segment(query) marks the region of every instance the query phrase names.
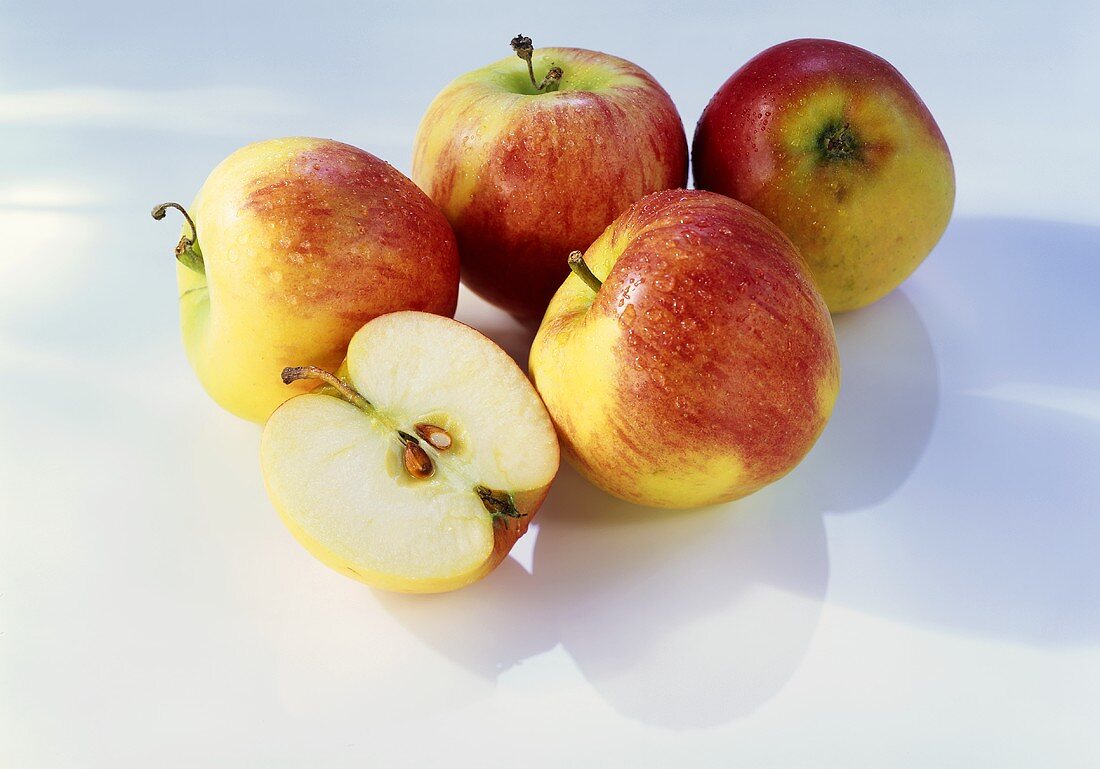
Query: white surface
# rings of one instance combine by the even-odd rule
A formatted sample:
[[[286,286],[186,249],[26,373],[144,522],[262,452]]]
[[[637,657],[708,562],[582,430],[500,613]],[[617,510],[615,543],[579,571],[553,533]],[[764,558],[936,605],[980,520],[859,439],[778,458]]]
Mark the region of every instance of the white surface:
[[[408,766],[1092,767],[1100,764],[1100,521],[1100,315],[1100,179],[1099,5],[935,4],[891,11],[868,4],[696,8],[636,2],[594,13],[570,2],[505,11],[468,3],[405,9],[271,7],[261,12],[221,1],[174,8],[6,4],[0,11],[0,361],[0,504],[0,763],[9,767]],[[846,378],[834,418],[812,456],[784,482],[729,508],[676,516],[628,510],[563,471],[533,531],[494,575],[460,594],[422,598],[382,595],[328,571],[296,545],[267,504],[257,465],[258,429],[217,410],[192,378],[177,337],[171,228],[147,217],[160,199],[189,199],[213,164],[243,142],[292,132],[346,139],[407,168],[414,127],[429,99],[449,78],[507,53],[507,39],[521,30],[540,44],[575,44],[625,55],[651,70],[674,96],[690,129],[712,91],[750,54],[788,37],[831,36],[867,46],[894,62],[925,97],[953,148],[960,182],[956,217],[942,243],[900,293],[836,322]],[[458,314],[523,356],[524,332],[467,294]]]

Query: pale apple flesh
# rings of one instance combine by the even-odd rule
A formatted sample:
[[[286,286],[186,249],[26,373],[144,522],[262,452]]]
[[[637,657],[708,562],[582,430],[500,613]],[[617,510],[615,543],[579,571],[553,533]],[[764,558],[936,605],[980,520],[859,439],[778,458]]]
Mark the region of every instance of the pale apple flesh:
[[[584,259],[596,278],[598,291],[575,273],[567,278],[552,301],[531,349],[530,371],[555,424],[567,457],[592,483],[628,501],[656,507],[683,508],[713,504],[742,497],[785,475],[806,455],[825,426],[839,390],[839,360],[830,315],[795,248],[779,229],[757,212],[723,195],[681,190],[648,195],[617,219],[586,252]]]
[[[370,406],[355,406],[328,388],[293,398],[274,412],[263,432],[261,459],[269,495],[292,533],[316,556],[336,570],[377,587],[408,592],[439,592],[467,585],[493,570],[524,532],[547,491],[558,467],[558,443],[549,417],[529,381],[506,353],[485,337],[459,322],[424,313],[398,312],[368,322],[353,338],[347,352],[346,381]],[[431,462],[427,478],[411,472],[406,456],[410,439]]]
[[[857,47],[830,40],[793,40],[764,51],[731,76],[711,100],[699,121],[693,144],[692,160],[696,187],[732,196],[764,213],[792,239],[807,261],[831,311],[840,312],[866,306],[890,292],[915,270],[939,240],[950,218],[956,192],[953,165],[945,139],[928,109],[904,77],[884,59]]]
[[[563,75],[553,86],[540,91],[522,60],[512,56],[457,78],[436,97],[422,118],[414,144],[412,178],[440,206],[455,230],[462,259],[462,281],[482,297],[521,318],[537,320],[565,276],[564,254],[587,247],[618,214],[648,192],[684,186],[687,178],[687,144],[681,119],[669,95],[648,72],[628,61],[604,53],[572,48],[535,48],[531,61],[536,81],[557,66]]]
[[[308,391],[314,383],[281,384],[278,377],[283,367],[295,365],[338,366],[355,331],[370,319],[387,312],[409,309],[453,316],[458,288],[458,255],[453,233],[438,208],[408,179],[386,162],[356,147],[328,140],[297,137],[259,142],[235,151],[211,173],[188,210],[195,227],[185,223],[183,232],[201,258],[197,263],[180,258],[177,264],[180,318],[186,354],[205,389],[222,407],[250,421],[263,422],[278,405],[297,393]]]

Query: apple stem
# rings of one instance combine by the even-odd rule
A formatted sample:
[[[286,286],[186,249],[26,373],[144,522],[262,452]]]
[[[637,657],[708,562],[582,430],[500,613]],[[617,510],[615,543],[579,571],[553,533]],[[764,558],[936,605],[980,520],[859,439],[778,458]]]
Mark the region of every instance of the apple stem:
[[[342,379],[323,369],[313,366],[305,366],[301,367],[286,367],[282,372],[281,377],[284,384],[289,384],[295,381],[306,379],[312,379],[319,380],[332,387],[339,393],[340,397],[352,405],[367,413],[371,413],[373,409],[372,404],[356,390]]]
[[[546,75],[540,83],[535,77],[532,59],[534,49],[533,42],[530,38],[520,34],[513,38],[510,42],[511,47],[518,57],[526,62],[529,76],[532,85],[539,91],[543,91],[560,82],[563,76],[563,71],[561,67],[553,66],[549,69]]]
[[[183,206],[174,202],[167,202],[158,205],[153,208],[151,213],[153,218],[158,221],[163,220],[169,208],[174,208],[182,214],[191,230],[191,236],[183,235],[177,245],[175,251],[176,258],[183,264],[189,268],[199,272],[204,272],[204,263],[197,241],[197,229],[193,220]]]
[[[602,286],[602,281],[595,276],[584,260],[582,253],[579,251],[572,251],[568,258],[568,263],[571,270],[590,288],[597,294]]]

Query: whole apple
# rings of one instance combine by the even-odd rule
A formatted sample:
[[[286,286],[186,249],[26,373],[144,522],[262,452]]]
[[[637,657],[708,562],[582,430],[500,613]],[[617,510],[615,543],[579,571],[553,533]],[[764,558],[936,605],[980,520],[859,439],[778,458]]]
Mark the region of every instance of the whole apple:
[[[572,250],[586,248],[625,207],[649,192],[684,186],[687,176],[687,144],[681,119],[670,97],[648,73],[628,61],[602,53],[572,48],[544,48],[531,53],[530,40],[521,36],[512,42],[521,58],[510,57],[458,78],[437,95],[423,118],[415,140],[412,177],[442,209],[455,230],[462,259],[462,279],[474,292],[520,318],[538,320],[567,272],[565,257]]]
[[[340,142],[310,138],[283,138],[251,144],[233,153],[212,171],[188,211],[174,203],[156,207],[154,217],[162,219],[168,206],[178,208],[188,218],[177,250],[180,315],[186,354],[205,389],[222,407],[246,419],[262,423],[284,400],[312,388],[315,383],[301,382],[287,388],[278,379],[283,368],[292,365],[339,366],[353,333],[371,318],[403,308],[453,316],[457,299],[459,268],[455,237],[441,212],[408,178],[372,154]]]
[[[532,345],[530,374],[558,430],[567,457],[592,483],[625,500],[651,506],[681,508],[711,504],[742,497],[785,475],[807,454],[827,422],[839,389],[838,354],[830,315],[794,245],[778,228],[758,212],[727,197],[708,192],[677,190],[655,193],[639,201],[607,228],[583,257],[570,257],[575,269],[555,295]]]
[[[786,42],[762,52],[733,74],[710,100],[698,124],[693,143],[693,170],[696,187],[729,195],[763,212],[793,240],[807,261],[831,311],[838,312],[859,308],[882,298],[911,274],[935,246],[950,220],[955,194],[954,170],[948,147],[932,115],[909,83],[889,62],[861,48],[830,40],[803,39]]]

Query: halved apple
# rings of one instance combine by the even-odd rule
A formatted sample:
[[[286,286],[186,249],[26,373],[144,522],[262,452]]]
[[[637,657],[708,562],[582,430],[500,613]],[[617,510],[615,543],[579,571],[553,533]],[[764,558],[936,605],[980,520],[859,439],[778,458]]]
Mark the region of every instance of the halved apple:
[[[558,469],[559,450],[555,432],[542,401],[522,371],[500,347],[474,329],[448,318],[412,311],[388,314],[368,322],[352,337],[341,377],[312,367],[285,369],[284,382],[311,377],[327,383],[321,390],[292,398],[274,412],[264,428],[260,457],[269,497],[293,534],[309,551],[332,568],[375,587],[406,592],[439,592],[459,588],[490,573],[527,529]]]

